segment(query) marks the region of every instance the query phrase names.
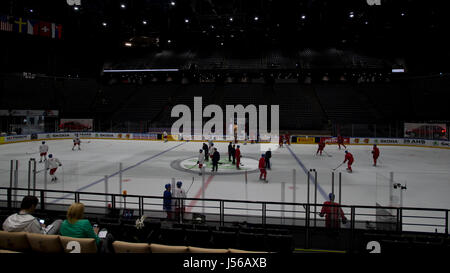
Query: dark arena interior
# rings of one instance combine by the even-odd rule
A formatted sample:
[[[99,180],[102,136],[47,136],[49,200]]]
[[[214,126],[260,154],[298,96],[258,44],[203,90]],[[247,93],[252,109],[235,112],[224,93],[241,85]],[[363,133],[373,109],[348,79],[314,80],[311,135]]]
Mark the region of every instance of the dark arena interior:
[[[375,253],[388,256],[404,253],[449,253],[450,167],[450,68],[450,23],[444,1],[404,0],[285,0],[53,0],[0,0],[0,223],[0,252],[43,253],[89,253],[93,255],[127,253],[173,253],[173,267],[186,271],[202,265],[185,258],[212,252],[219,260],[216,270],[227,267],[220,260],[230,257],[266,257],[256,263],[235,265],[235,269],[276,269],[270,259],[280,253],[287,259],[313,253],[371,255]],[[11,216],[22,211],[21,203],[24,196],[36,196],[40,202],[30,214],[44,222],[41,231],[12,229]],[[88,236],[67,232],[78,226],[67,221],[69,207],[74,203],[84,203],[84,218],[93,230]],[[63,221],[58,232],[50,235],[48,226],[58,219]],[[257,109],[257,129],[253,131],[252,108]],[[269,112],[267,125],[262,124],[264,104]],[[214,146],[220,151],[221,161],[215,161]],[[203,169],[199,149],[207,153]],[[233,144],[239,147],[243,157],[237,156]],[[236,111],[227,116],[230,105]],[[48,152],[40,149],[46,141]],[[242,115],[235,109],[243,105]]]

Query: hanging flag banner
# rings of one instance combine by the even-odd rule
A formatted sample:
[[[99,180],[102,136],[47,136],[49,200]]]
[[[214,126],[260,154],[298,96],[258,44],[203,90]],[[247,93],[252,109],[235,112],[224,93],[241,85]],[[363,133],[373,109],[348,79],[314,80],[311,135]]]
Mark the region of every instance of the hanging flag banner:
[[[0,15],[0,31],[5,31],[9,32],[22,33],[30,35],[35,35],[45,37],[50,37],[54,39],[62,39],[62,25],[51,22],[48,22],[20,17],[16,17],[5,15]]]

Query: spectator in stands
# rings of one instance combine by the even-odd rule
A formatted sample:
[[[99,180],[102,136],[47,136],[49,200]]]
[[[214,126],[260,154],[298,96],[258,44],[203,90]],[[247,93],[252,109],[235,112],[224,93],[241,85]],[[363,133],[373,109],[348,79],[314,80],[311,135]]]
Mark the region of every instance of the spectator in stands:
[[[166,184],[165,187],[166,190],[164,191],[163,200],[163,209],[167,214],[167,219],[172,219],[172,201],[171,186],[170,184]]]
[[[44,223],[40,223],[38,219],[31,214],[35,212],[35,210],[38,204],[38,198],[34,196],[25,196],[21,203],[21,208],[19,212],[14,214],[10,216],[4,221],[3,226],[3,231],[14,232],[25,232],[45,234],[56,234],[59,232],[62,220],[56,220],[51,224],[47,228]]]
[[[84,203],[73,203],[69,208],[67,212],[67,218],[61,225],[60,231],[60,235],[69,237],[78,238],[94,238],[97,244],[99,252],[110,252],[112,248],[113,237],[109,233],[103,240],[98,236],[99,228],[96,226],[93,227],[89,220],[84,219]]]
[[[63,236],[78,238],[94,238],[98,246],[101,240],[98,236],[98,227],[93,227],[88,219],[83,219],[84,215],[84,203],[73,203],[69,208],[67,212],[67,219],[63,222],[61,226],[60,233]]]
[[[325,217],[326,228],[331,228],[333,229],[340,228],[340,223],[339,219],[341,218],[343,224],[346,224],[347,220],[345,216],[343,211],[340,206],[339,203],[334,202],[335,195],[331,192],[329,195],[329,201],[324,201],[322,209],[320,213],[320,217]]]

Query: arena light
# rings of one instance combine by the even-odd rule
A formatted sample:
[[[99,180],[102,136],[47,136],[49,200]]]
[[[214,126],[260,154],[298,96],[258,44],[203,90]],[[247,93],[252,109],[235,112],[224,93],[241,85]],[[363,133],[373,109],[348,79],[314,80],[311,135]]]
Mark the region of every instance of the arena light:
[[[148,21],[147,20],[143,20],[142,23],[143,25],[147,25],[148,23]]]
[[[233,17],[230,17],[229,20],[231,22],[234,20]]]
[[[185,23],[189,23],[189,19],[185,19],[184,21]]]
[[[101,24],[105,27],[108,25],[106,24],[108,23],[104,22]]]
[[[120,3],[120,7],[123,9],[127,8],[126,7],[126,5],[122,3],[121,5]]]
[[[169,68],[167,69],[116,69],[118,70],[112,69],[108,69],[102,71],[105,73],[111,73],[130,72],[176,72],[180,70],[178,69],[173,69]]]
[[[79,7],[78,6],[74,6],[74,10],[77,11],[79,10]]]
[[[257,17],[256,15],[254,18],[254,21],[258,21],[259,19],[258,15]]]
[[[171,6],[175,6],[177,4],[173,1],[171,1],[170,4]]]
[[[128,42],[126,42],[123,44],[127,47],[132,47],[132,43]]]
[[[392,69],[392,73],[403,73],[406,71],[402,68],[398,68],[396,69]]]

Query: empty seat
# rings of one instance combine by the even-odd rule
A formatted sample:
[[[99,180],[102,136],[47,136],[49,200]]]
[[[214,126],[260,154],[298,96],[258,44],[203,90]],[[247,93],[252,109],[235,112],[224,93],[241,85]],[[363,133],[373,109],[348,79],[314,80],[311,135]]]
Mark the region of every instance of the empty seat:
[[[211,243],[211,235],[209,231],[207,230],[202,230],[186,229],[186,244],[191,246],[206,247],[210,247]]]
[[[240,232],[238,237],[239,239],[239,248],[241,249],[257,251],[266,251],[265,235],[252,233]]]
[[[26,232],[14,232],[0,231],[0,249],[10,250],[14,251],[23,252],[30,251],[31,249],[30,245],[26,236]]]
[[[159,241],[163,244],[170,245],[184,245],[185,243],[185,233],[183,229],[179,228],[161,228],[160,231]]]
[[[120,241],[115,241],[112,243],[115,254],[116,253],[150,253],[150,248],[148,244],[144,243],[132,243]]]
[[[64,252],[69,253],[97,253],[97,247],[96,242],[94,238],[76,238],[64,236],[59,236]],[[70,243],[72,242],[76,242],[78,244]]]
[[[150,249],[152,253],[187,253],[188,251],[188,247],[186,246],[174,246],[164,245],[152,243],[151,245],[150,243]]]
[[[63,252],[63,247],[60,240],[59,235],[48,235],[32,233],[27,233],[26,235],[30,244],[31,248],[34,252],[49,253],[59,253]]]
[[[267,251],[271,252],[292,253],[293,249],[293,236],[291,235],[268,234],[267,234],[266,238],[267,250]]]
[[[236,232],[222,231],[212,231],[212,247],[217,248],[236,248],[238,247],[237,240],[237,234]]]

